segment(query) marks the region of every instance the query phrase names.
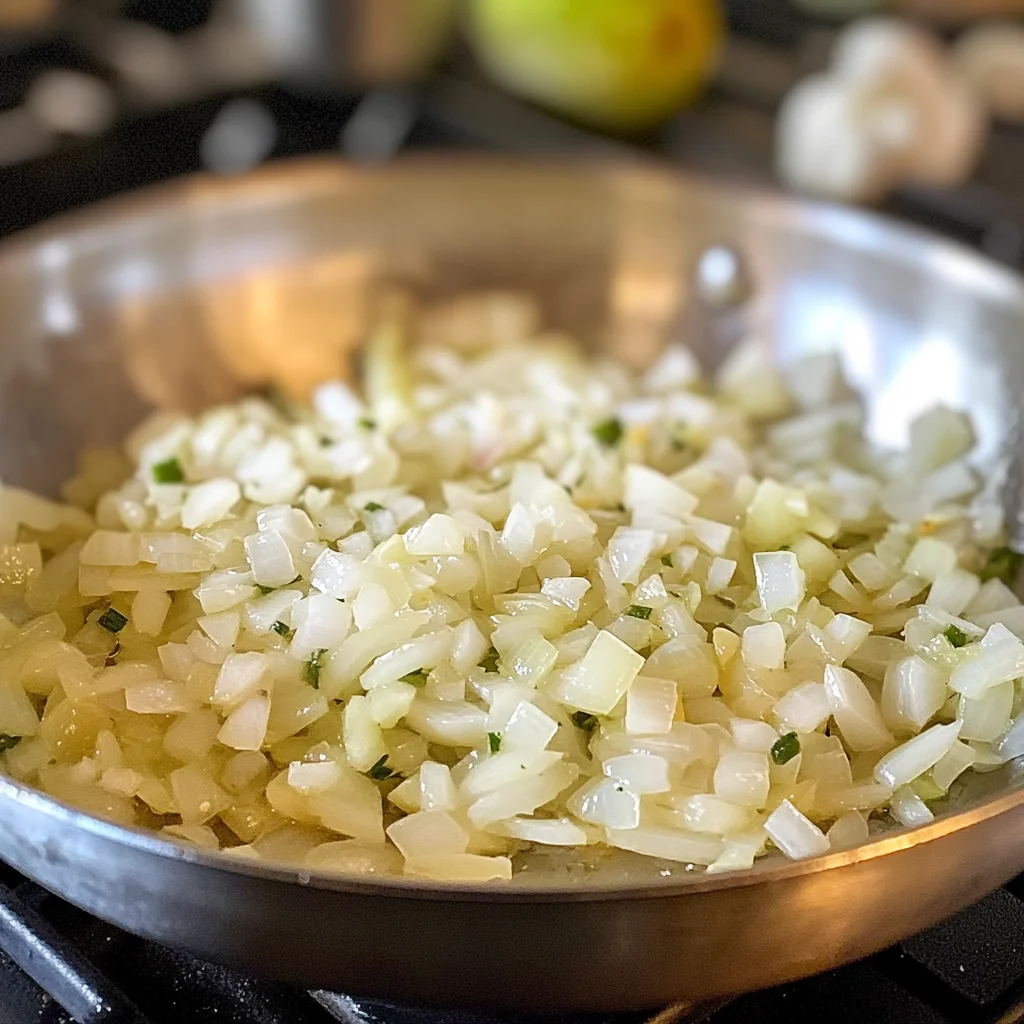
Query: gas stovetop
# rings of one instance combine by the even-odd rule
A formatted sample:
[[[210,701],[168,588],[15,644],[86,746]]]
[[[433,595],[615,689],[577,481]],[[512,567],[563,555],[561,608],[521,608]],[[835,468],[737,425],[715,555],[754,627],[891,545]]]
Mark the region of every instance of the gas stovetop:
[[[717,85],[705,101],[643,140],[601,139],[501,96],[471,75],[450,70],[415,88],[377,90],[364,95],[311,95],[268,81],[220,89],[174,104],[143,108],[119,101],[117,78],[72,40],[48,40],[4,59],[0,111],[0,234],[8,233],[75,206],[199,169],[239,170],[271,158],[331,152],[360,161],[383,161],[406,151],[471,148],[517,153],[595,154],[679,166],[770,186],[773,109],[794,79],[821,63],[833,30],[765,0],[733,0],[734,38]],[[527,1024],[523,1017],[468,1015],[400,1008],[330,993],[311,993],[244,976],[126,934],[87,915],[0,866],[0,1024],[64,1024],[72,1020],[118,1024],[332,1024]],[[708,1021],[712,1024],[909,1022],[915,1024],[1024,1021],[1024,876],[937,928],[855,965],[715,1006],[673,1007],[657,1012],[558,1019],[601,1024],[630,1024]],[[890,199],[885,211],[953,236],[1015,266],[1024,262],[1024,131],[1000,127],[974,180],[952,191],[903,190]],[[118,105],[112,127],[94,136],[48,136],[22,156],[5,148],[4,114],[17,110],[21,90],[42,68],[68,67],[99,76]]]

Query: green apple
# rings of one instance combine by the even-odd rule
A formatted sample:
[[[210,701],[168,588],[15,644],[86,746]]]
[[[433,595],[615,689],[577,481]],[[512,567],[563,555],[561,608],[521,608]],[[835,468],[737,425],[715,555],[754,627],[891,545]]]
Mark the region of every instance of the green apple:
[[[519,94],[582,121],[617,130],[641,130],[665,118],[697,94],[712,69],[722,35],[722,22],[717,0],[469,0],[469,34],[480,62],[499,83]]]

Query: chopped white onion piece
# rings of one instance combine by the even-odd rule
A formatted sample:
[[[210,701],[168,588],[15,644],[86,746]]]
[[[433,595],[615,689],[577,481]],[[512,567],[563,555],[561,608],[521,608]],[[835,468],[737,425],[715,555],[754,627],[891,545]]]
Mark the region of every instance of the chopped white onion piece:
[[[406,550],[412,555],[421,556],[450,555],[462,554],[465,546],[465,530],[459,522],[450,516],[442,514],[433,514],[422,525],[412,528],[404,536]]]
[[[764,829],[778,848],[790,859],[802,859],[823,854],[829,851],[829,841],[819,828],[804,815],[788,800],[783,800],[780,804],[764,822]]]
[[[638,827],[640,819],[640,797],[618,780],[610,778],[592,780],[569,799],[568,806],[571,812],[582,821],[618,830],[626,830]]]
[[[236,706],[258,691],[270,670],[270,662],[266,656],[257,652],[228,654],[220,669],[210,703],[217,706],[227,708]]]
[[[892,737],[885,725],[879,708],[865,685],[851,670],[832,665],[826,665],[824,673],[824,684],[834,718],[847,744],[854,750],[872,750],[888,746],[892,741]]]
[[[577,824],[567,817],[555,819],[538,819],[519,817],[512,817],[501,823],[497,830],[510,837],[542,845],[567,846],[584,846],[588,840],[586,832]]]
[[[187,496],[181,510],[181,523],[186,530],[193,530],[211,525],[227,517],[236,503],[241,499],[241,491],[237,482],[226,477],[207,481],[189,488]]]
[[[419,792],[419,808],[425,811],[434,810],[451,811],[457,809],[459,801],[457,790],[452,780],[449,766],[431,761],[425,761],[420,767],[418,780]]]
[[[543,750],[555,736],[559,727],[557,722],[534,705],[525,701],[520,701],[508,720],[501,737],[501,748],[508,751],[525,750]]]
[[[640,573],[656,546],[656,537],[652,530],[627,527],[618,527],[608,543],[608,557],[612,572],[619,582],[637,584]]]
[[[776,552],[756,553],[753,557],[757,589],[761,604],[765,611],[772,613],[786,608],[797,610],[803,599],[805,590],[805,577],[795,554],[789,550]]]
[[[933,583],[939,576],[953,571],[957,565],[958,559],[956,551],[950,544],[936,538],[925,537],[918,540],[904,562],[904,571],[909,574],[918,576]]]
[[[980,697],[989,687],[1024,676],[1024,643],[1004,626],[998,623],[991,626],[977,646],[971,648],[964,658],[954,669],[948,685],[953,691],[972,698]]]
[[[705,865],[713,863],[722,853],[723,843],[720,838],[681,830],[651,827],[640,827],[633,829],[606,829],[605,838],[608,845],[664,860]]]
[[[574,611],[578,611],[584,597],[591,586],[590,581],[579,577],[548,578],[542,584],[541,593],[558,603],[564,605]]]
[[[270,698],[263,694],[255,694],[249,698],[229,715],[217,735],[218,741],[226,746],[236,750],[259,751],[264,744],[270,713]]]
[[[767,753],[778,739],[778,733],[772,726],[765,722],[736,717],[730,720],[728,726],[734,742],[739,749],[763,753]]]
[[[774,670],[782,668],[785,660],[786,646],[785,635],[780,624],[776,622],[769,622],[750,626],[743,630],[741,652],[744,663],[752,670],[763,669]]]
[[[550,696],[567,706],[595,714],[607,715],[625,694],[643,666],[644,659],[607,630],[601,630],[582,659],[561,674],[549,689]]]
[[[676,714],[678,703],[677,684],[671,680],[660,679],[640,674],[634,681],[627,691],[626,700],[625,727],[627,734],[664,734],[670,731]]]
[[[881,710],[883,719],[890,728],[898,732],[905,731],[919,732],[932,717],[939,711],[945,702],[947,693],[944,674],[935,666],[916,655],[890,662],[886,669],[881,698]]]
[[[926,824],[934,819],[934,815],[918,794],[909,786],[901,786],[895,790],[890,802],[890,809],[894,817],[902,824],[909,827]]]
[[[352,622],[352,614],[345,604],[325,594],[315,593],[290,605],[291,622],[296,631],[291,644],[291,653],[300,660],[306,660],[317,650],[333,649],[339,646],[348,635]]]
[[[774,707],[774,713],[783,731],[794,730],[801,732],[812,732],[819,728],[832,714],[831,704],[823,684],[808,682],[796,686],[783,696]]]
[[[939,788],[946,792],[959,775],[973,764],[975,759],[975,753],[972,747],[958,739],[932,768],[932,779]]]
[[[686,828],[693,831],[718,835],[726,835],[742,831],[750,825],[754,817],[751,807],[739,805],[710,794],[698,794],[687,799],[681,806],[681,815]]]
[[[555,751],[518,749],[509,751],[503,751],[486,758],[471,768],[459,787],[462,792],[473,798],[501,789],[510,783],[516,783],[530,777],[539,775],[562,758],[561,754]]]
[[[650,513],[657,513],[677,519],[681,519],[693,512],[698,502],[696,498],[666,476],[646,466],[629,464],[625,470],[623,503],[628,510],[633,511],[640,509]]]
[[[295,761],[288,766],[287,780],[290,787],[303,795],[331,790],[341,781],[342,774],[340,765],[331,759],[317,762]]]
[[[634,794],[643,795],[668,792],[671,787],[669,776],[669,764],[662,756],[646,753],[633,753],[610,758],[602,762],[602,771],[605,776],[623,782]]]
[[[192,706],[182,683],[171,680],[159,680],[128,685],[124,690],[125,704],[128,710],[138,714],[171,714],[184,712],[190,710]]]
[[[869,831],[866,817],[861,811],[851,810],[840,816],[827,831],[826,836],[832,850],[839,850],[852,848],[867,842],[869,837]]]
[[[753,808],[763,808],[767,802],[770,783],[769,759],[766,754],[754,751],[732,750],[722,754],[714,771],[713,782],[715,794],[725,800],[738,805]]]
[[[954,722],[948,725],[935,725],[897,747],[884,756],[875,766],[874,779],[895,789],[912,781],[930,768],[951,749],[959,736],[960,722]]]
[[[465,853],[470,839],[466,831],[451,814],[441,810],[423,810],[409,815],[390,825],[386,830],[389,838],[406,858],[457,853]]]
[[[961,695],[958,705],[958,717],[961,723],[960,738],[964,740],[994,741],[1004,733],[1009,724],[1014,700],[1014,682],[1008,681],[989,688],[979,697],[974,700]]]

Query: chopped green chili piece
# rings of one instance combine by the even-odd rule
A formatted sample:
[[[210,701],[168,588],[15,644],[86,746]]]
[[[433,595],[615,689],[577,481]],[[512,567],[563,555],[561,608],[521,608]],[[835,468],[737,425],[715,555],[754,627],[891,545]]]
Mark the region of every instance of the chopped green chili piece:
[[[173,484],[183,482],[185,478],[180,462],[175,456],[151,466],[151,471],[154,482],[160,484]]]
[[[405,682],[417,687],[421,687],[425,685],[427,681],[427,675],[425,671],[421,669],[410,673],[400,678]]]
[[[274,622],[272,627],[273,632],[286,639],[290,639],[294,635],[294,631],[281,621],[279,620]]]
[[[0,753],[14,748],[21,742],[22,738],[21,736],[14,736],[0,732]]]
[[[363,429],[368,430],[372,430],[376,429],[376,422],[372,418],[366,417],[362,417],[357,420],[357,425]]]
[[[327,649],[319,649],[314,651],[305,665],[304,670],[304,679],[306,683],[315,689],[319,689],[319,683],[321,667],[321,658],[327,653]]]
[[[499,655],[495,648],[492,645],[478,664],[489,673],[497,672]]]
[[[104,629],[114,634],[118,634],[128,624],[128,617],[112,608],[108,608],[97,620],[97,624]]]
[[[962,630],[954,625],[950,625],[947,629],[943,631],[943,635],[950,643],[955,648],[960,648],[966,645],[969,641],[968,635]]]
[[[800,741],[796,732],[790,732],[783,735],[774,743],[770,749],[772,760],[779,765],[783,765],[787,763],[800,753]]]
[[[661,564],[667,567],[672,567],[673,563],[670,555],[662,555],[660,561],[661,559]]]
[[[626,609],[625,615],[643,620],[648,620],[652,612],[652,608],[647,606],[632,604]]]
[[[604,447],[613,447],[618,444],[623,435],[623,428],[621,422],[616,418],[611,418],[594,425],[590,431],[597,441]]]
[[[577,711],[570,715],[571,720],[576,727],[587,733],[592,733],[599,723],[597,716],[583,711]]]
[[[488,732],[487,736],[488,740],[489,750],[492,754],[496,753],[500,750],[502,739],[500,734],[493,732]]]
[[[370,778],[377,781],[382,781],[387,779],[396,774],[394,770],[387,765],[388,755],[384,754],[365,774]]]
[[[1003,547],[991,551],[985,564],[979,572],[979,576],[984,580],[996,578],[1008,584],[1013,583],[1016,579],[1024,562],[1024,556],[1008,547]]]
[[[364,506],[364,510],[371,513],[385,510],[385,506],[374,501],[370,501]]]

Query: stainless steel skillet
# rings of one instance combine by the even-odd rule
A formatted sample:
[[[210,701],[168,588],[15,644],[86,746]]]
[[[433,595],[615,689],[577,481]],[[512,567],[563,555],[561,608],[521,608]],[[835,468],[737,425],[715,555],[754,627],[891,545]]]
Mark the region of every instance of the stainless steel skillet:
[[[396,280],[437,295],[488,285],[528,289],[540,296],[553,323],[631,360],[646,361],[673,332],[697,338],[711,361],[721,335],[755,331],[782,361],[816,349],[836,348],[867,399],[871,435],[898,443],[910,417],[936,400],[971,409],[984,458],[1010,450],[1017,440],[1017,408],[1024,396],[1024,286],[1016,277],[958,248],[866,215],[734,191],[669,173],[620,167],[529,165],[462,157],[403,162],[384,169],[358,170],[331,162],[282,165],[239,180],[196,179],[86,211],[0,245],[0,479],[49,491],[68,473],[74,451],[89,442],[116,440],[153,405],[201,407],[277,377],[297,386],[334,373],[361,338],[373,289]],[[85,816],[0,778],[0,857],[81,907],[131,930],[220,961],[300,983],[402,1002],[529,1010],[603,1010],[645,1007],[765,986],[869,953],[936,921],[1024,868],[1024,787],[1013,765],[972,781],[950,812],[922,830],[888,832],[862,848],[796,864],[770,858],[746,873],[712,876],[650,864],[618,874],[527,871],[510,885],[473,888],[314,876],[206,855]],[[692,264],[708,244],[735,243],[746,256],[757,288],[743,312],[710,313],[692,292]]]

